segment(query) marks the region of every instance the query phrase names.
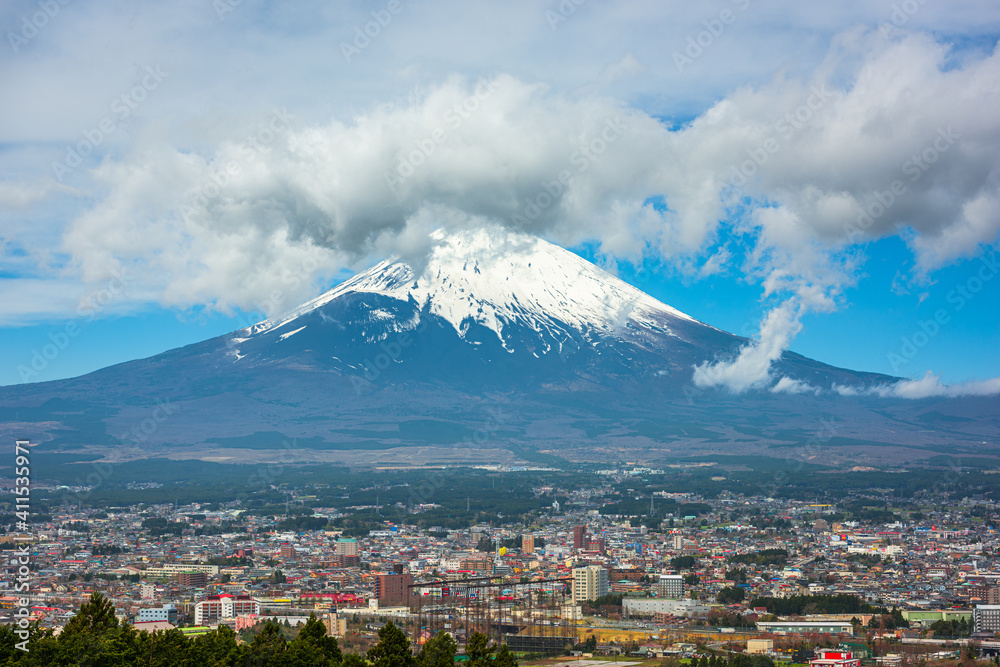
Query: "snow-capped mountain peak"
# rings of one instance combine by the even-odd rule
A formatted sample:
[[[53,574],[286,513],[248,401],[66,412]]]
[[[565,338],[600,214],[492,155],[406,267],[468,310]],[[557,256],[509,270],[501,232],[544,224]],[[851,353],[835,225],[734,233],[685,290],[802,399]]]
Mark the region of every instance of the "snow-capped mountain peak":
[[[425,265],[417,270],[397,257],[385,260],[286,315],[260,323],[250,328],[250,334],[259,334],[284,325],[349,293],[371,293],[416,303],[420,308],[449,322],[461,337],[472,321],[492,330],[506,347],[508,328],[554,334],[569,328],[582,332],[610,334],[630,326],[662,326],[674,318],[694,323],[693,318],[662,303],[571,252],[536,237],[510,234],[501,236],[481,229],[448,234],[439,231],[432,234],[433,246]]]

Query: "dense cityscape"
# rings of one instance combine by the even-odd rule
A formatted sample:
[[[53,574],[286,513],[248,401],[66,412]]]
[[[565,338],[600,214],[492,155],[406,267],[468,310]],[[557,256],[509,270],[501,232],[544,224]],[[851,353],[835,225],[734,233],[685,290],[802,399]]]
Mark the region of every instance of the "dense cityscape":
[[[1000,646],[1000,561],[996,559],[995,503],[981,493],[953,499],[845,497],[839,503],[752,496],[720,490],[707,494],[646,490],[667,471],[638,468],[596,471],[592,486],[558,487],[559,472],[492,469],[441,472],[465,474],[482,485],[512,479],[535,501],[523,515],[475,521],[486,488],[464,498],[468,526],[428,524],[445,509],[410,479],[359,487],[356,495],[391,499],[384,503],[323,507],[317,487],[269,489],[273,501],[152,503],[96,508],[66,503],[65,489],[52,488],[56,503],[27,536],[12,529],[2,539],[5,550],[29,543],[33,573],[30,594],[17,593],[9,582],[1,601],[10,624],[20,597],[28,596],[32,627],[59,632],[96,593],[112,606],[119,623],[149,632],[178,632],[191,639],[229,627],[239,642],[248,642],[273,623],[291,640],[315,617],[344,652],[369,652],[388,623],[404,632],[416,651],[444,630],[461,654],[478,632],[524,661],[564,656],[697,661],[703,656],[760,655],[794,663],[863,660],[886,664],[971,659],[994,654]],[[6,565],[6,582],[17,579],[17,554]],[[130,494],[163,490],[156,484]]]

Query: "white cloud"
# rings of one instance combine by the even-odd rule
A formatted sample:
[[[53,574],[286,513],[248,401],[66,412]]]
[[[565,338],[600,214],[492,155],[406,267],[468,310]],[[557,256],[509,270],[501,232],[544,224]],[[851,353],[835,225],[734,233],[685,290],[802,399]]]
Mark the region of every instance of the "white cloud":
[[[499,221],[569,244],[596,238],[605,254],[634,257],[650,251],[694,278],[724,270],[735,253],[718,239],[723,224],[752,249],[743,269],[777,306],[763,321],[757,341],[733,360],[700,365],[697,381],[738,391],[771,383],[770,365],[794,339],[804,312],[833,310],[858,273],[849,250],[856,243],[897,234],[907,239],[922,274],[972,253],[981,244],[995,243],[1000,226],[1000,103],[1000,54],[950,53],[948,46],[918,32],[885,37],[874,30],[850,29],[830,41],[827,35],[848,25],[873,24],[892,15],[892,3],[848,3],[808,13],[797,4],[750,8],[681,76],[670,59],[718,8],[584,5],[553,33],[543,17],[548,6],[519,1],[490,13],[497,30],[486,35],[476,27],[480,15],[445,5],[411,6],[351,64],[320,62],[315,72],[299,66],[321,44],[330,50],[370,16],[350,9],[337,24],[322,9],[316,20],[262,31],[254,50],[243,47],[245,32],[273,25],[268,10],[246,2],[222,22],[202,5],[190,2],[168,15],[149,5],[126,25],[94,8],[70,8],[45,36],[69,45],[63,57],[96,58],[111,82],[83,77],[69,82],[52,51],[26,52],[17,69],[0,64],[16,98],[32,93],[60,103],[44,105],[44,118],[13,105],[0,111],[0,125],[9,136],[49,139],[59,150],[108,113],[108,104],[131,85],[138,65],[162,63],[171,76],[106,143],[103,159],[75,172],[94,203],[59,232],[72,266],[86,282],[97,283],[122,266],[137,276],[137,292],[169,305],[281,310],[313,294],[330,276],[392,250],[418,257],[430,228]],[[971,3],[922,8],[905,25],[973,33],[997,24]],[[289,106],[299,117],[259,150],[248,150],[245,135],[263,132],[265,99]],[[511,49],[510,34],[528,47],[493,92],[476,98],[478,79]],[[120,35],[110,56],[89,56],[88,41],[103,28]],[[801,42],[802,28],[815,35],[797,63],[786,62],[778,45]],[[529,200],[541,203],[564,169],[574,180],[534,215]],[[616,117],[623,121],[596,157],[579,149],[598,140]],[[215,196],[201,197],[230,162],[240,170]],[[46,186],[18,185],[6,198],[34,203]],[[163,48],[161,28],[191,36],[190,48]],[[422,162],[390,189],[385,176],[404,161]],[[203,94],[208,75],[214,90],[231,104],[205,109]],[[601,34],[616,47],[597,54],[581,37]],[[448,66],[467,75],[447,77],[442,63],[460,51],[467,62]],[[643,204],[652,196],[665,197],[666,212]],[[691,122],[677,127],[672,120],[693,109]],[[325,92],[327,79],[339,82],[336,96]],[[77,107],[88,110],[81,118],[64,116]]]
[[[801,306],[796,299],[790,299],[769,312],[761,325],[759,338],[744,347],[733,360],[718,360],[713,363],[705,362],[695,367],[693,377],[695,385],[701,387],[723,387],[737,393],[759,387],[771,381],[770,368],[772,363],[779,358],[791,340],[801,329]]]
[[[921,265],[930,268],[968,253],[997,232],[1000,221],[989,208],[1000,169],[1000,120],[981,110],[1000,106],[1000,93],[987,83],[1000,75],[998,54],[943,72],[946,49],[920,34],[886,44],[870,33],[843,35],[829,56],[826,69],[839,70],[856,61],[853,83],[838,88],[821,70],[808,80],[779,80],[758,89],[740,89],[682,129],[672,130],[642,111],[605,97],[572,98],[507,76],[467,83],[456,76],[407,100],[318,126],[284,127],[259,152],[240,141],[227,142],[205,157],[159,143],[121,161],[106,162],[92,173],[110,194],[70,226],[65,244],[88,277],[118,262],[155,266],[168,304],[213,302],[222,307],[248,305],[270,286],[255,276],[302,262],[302,253],[320,254],[313,278],[372,256],[400,235],[413,236],[415,223],[431,210],[455,221],[479,216],[568,243],[596,237],[610,254],[637,254],[648,248],[698,273],[735,192],[754,197],[749,212],[732,223],[756,243],[748,269],[762,281],[765,294],[794,294],[797,309],[830,310],[855,271],[840,252],[853,241],[898,233],[904,224]],[[935,163],[865,229],[851,228],[875,191],[905,177],[910,157],[942,137]],[[741,360],[739,375],[756,367],[761,374],[795,334],[771,326]],[[240,171],[215,195],[211,179],[231,163]],[[921,250],[923,237],[949,239],[936,245],[933,257]],[[664,195],[669,209],[663,213],[642,202]]]
[[[880,396],[913,399],[936,397],[984,396],[1000,394],[1000,378],[994,378],[983,381],[976,381],[946,385],[941,383],[940,376],[934,375],[932,371],[927,371],[924,377],[918,380],[904,380],[891,385],[882,386],[874,389],[874,393]]]
[[[74,189],[52,182],[0,181],[0,207],[15,208],[23,208],[46,200],[55,192],[66,194],[75,194]]]
[[[599,80],[603,83],[610,83],[620,79],[624,79],[636,76],[644,69],[630,51],[619,61],[608,66],[600,75]]]
[[[928,370],[922,378],[915,380],[901,380],[897,382],[870,387],[852,387],[834,384],[833,390],[843,396],[877,396],[885,398],[919,399],[936,397],[951,398],[967,396],[991,396],[1000,394],[1000,377],[985,380],[950,384],[942,383],[939,376]]]
[[[821,389],[802,381],[783,376],[779,380],[770,390],[773,393],[784,393],[797,394],[808,393],[819,394]]]

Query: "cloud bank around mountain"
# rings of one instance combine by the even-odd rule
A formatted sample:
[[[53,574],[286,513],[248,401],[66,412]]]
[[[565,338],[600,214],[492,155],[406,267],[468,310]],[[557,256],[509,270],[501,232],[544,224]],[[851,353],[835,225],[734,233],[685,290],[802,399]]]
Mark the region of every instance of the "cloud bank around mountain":
[[[555,93],[544,85],[505,75],[475,81],[456,76],[414,92],[412,97],[316,125],[305,124],[278,108],[243,137],[197,153],[162,142],[141,143],[122,157],[106,159],[90,173],[101,194],[65,231],[62,247],[84,279],[97,284],[125,268],[138,279],[137,289],[172,307],[200,304],[276,312],[310,297],[319,283],[391,252],[418,261],[432,229],[463,227],[484,219],[568,245],[596,239],[603,254],[634,260],[653,253],[692,277],[721,269],[734,254],[726,244],[738,241],[750,247],[742,269],[773,305],[753,342],[734,359],[710,360],[693,370],[696,385],[740,391],[772,386],[795,392],[794,381],[771,377],[771,364],[793,342],[805,313],[833,311],[858,274],[854,249],[870,240],[899,235],[913,252],[918,281],[943,266],[997,244],[1000,219],[1000,53],[955,60],[948,46],[923,33],[887,35],[858,27],[836,37],[824,62],[807,76],[777,76],[768,84],[736,90],[678,128],[609,96]],[[948,390],[926,378],[893,388],[894,396],[945,395]],[[4,197],[21,202],[35,196],[29,189],[8,189]]]

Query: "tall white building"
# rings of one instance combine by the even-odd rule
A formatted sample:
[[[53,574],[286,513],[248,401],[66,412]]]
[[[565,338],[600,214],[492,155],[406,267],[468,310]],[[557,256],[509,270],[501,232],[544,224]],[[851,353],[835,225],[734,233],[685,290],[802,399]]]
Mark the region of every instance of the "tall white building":
[[[353,538],[340,538],[337,542],[335,548],[336,549],[335,554],[341,556],[358,556],[358,547],[357,540]]]
[[[587,566],[573,569],[572,593],[574,602],[579,602],[596,599],[608,594],[608,571],[598,566]]]
[[[673,599],[680,599],[684,597],[684,581],[682,575],[670,574],[661,574],[658,581],[657,594],[658,598]]]

